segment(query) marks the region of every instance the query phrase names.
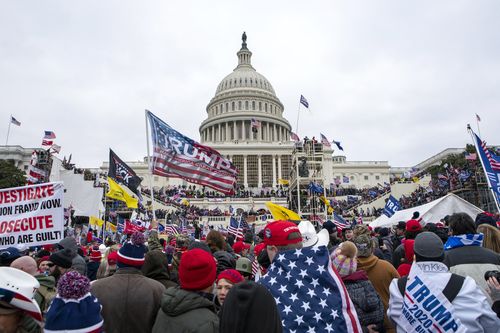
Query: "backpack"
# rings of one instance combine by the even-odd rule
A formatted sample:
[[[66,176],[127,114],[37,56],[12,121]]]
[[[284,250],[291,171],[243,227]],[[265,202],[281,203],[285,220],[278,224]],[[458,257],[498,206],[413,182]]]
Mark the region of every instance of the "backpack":
[[[44,313],[47,311],[52,300],[56,296],[57,292],[56,288],[50,288],[44,285],[40,285],[35,296],[35,298],[40,307],[41,312]]]
[[[442,292],[447,299],[451,304],[455,298],[458,294],[462,287],[465,280],[465,277],[452,273],[450,279],[445,287]],[[406,286],[408,276],[404,276],[406,277],[399,278],[397,282],[399,291],[404,298]]]

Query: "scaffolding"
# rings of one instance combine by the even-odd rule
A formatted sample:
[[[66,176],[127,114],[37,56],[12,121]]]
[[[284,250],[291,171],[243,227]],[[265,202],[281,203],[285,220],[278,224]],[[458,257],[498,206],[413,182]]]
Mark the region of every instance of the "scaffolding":
[[[305,140],[296,144],[292,153],[292,167],[290,170],[290,176],[288,206],[292,210],[298,213],[302,219],[320,223],[326,220],[327,214],[327,207],[320,198],[321,196],[326,197],[325,186],[324,157],[323,144],[309,140]],[[316,190],[311,190],[312,185]]]

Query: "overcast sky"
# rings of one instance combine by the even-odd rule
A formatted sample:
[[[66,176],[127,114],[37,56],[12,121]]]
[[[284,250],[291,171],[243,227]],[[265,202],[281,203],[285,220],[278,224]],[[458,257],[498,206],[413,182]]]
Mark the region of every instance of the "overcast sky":
[[[1,1],[0,6],[0,104],[2,145],[5,140],[10,113],[22,123],[21,127],[12,126],[9,143],[29,147],[39,147],[44,130],[53,130],[57,136],[56,143],[62,146],[61,156],[72,154],[74,163],[82,167],[97,167],[107,160],[110,147],[125,161],[141,160],[146,154],[144,109],[149,109],[177,130],[199,141],[199,125],[206,117],[206,107],[220,81],[236,67],[242,32],[246,31],[254,68],[270,81],[285,108],[284,115],[295,129],[300,93],[309,100],[311,113],[301,112],[299,135],[319,136],[319,132],[342,142],[348,160],[387,160],[393,166],[412,166],[448,147],[463,147],[472,141],[466,130],[467,123],[475,125],[475,112],[481,116],[481,135],[489,144],[500,144],[500,1],[373,1],[79,1]]]

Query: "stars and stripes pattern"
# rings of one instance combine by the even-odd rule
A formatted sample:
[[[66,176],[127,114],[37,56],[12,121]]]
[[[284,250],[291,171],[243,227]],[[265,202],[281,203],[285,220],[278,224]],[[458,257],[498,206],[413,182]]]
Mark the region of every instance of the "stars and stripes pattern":
[[[489,151],[486,146],[486,142],[481,140],[473,131],[471,131],[473,135],[475,147],[482,165],[484,172],[487,177],[489,187],[492,192],[495,199],[497,205],[500,205],[500,156],[498,156],[492,152]]]
[[[329,148],[331,148],[331,144],[327,138],[326,137],[326,136],[321,133],[320,132],[321,143],[325,146]]]
[[[485,141],[481,141],[481,148],[486,156],[489,162],[490,162],[491,168],[495,171],[500,171],[500,156],[498,156],[491,152],[490,151],[486,146],[486,142]]]
[[[171,224],[167,224],[165,227],[165,231],[168,235],[173,236],[179,235],[180,233],[179,228],[175,225]]]
[[[230,223],[227,229],[228,234],[230,234],[234,235],[236,239],[241,238],[243,238],[243,229],[241,225],[241,219],[240,217],[240,221],[237,221],[235,217],[231,217],[230,219]]]
[[[43,139],[55,139],[56,137],[55,133],[52,131],[44,131],[44,135]]]
[[[153,149],[152,168],[152,173],[156,175],[167,177],[180,178],[193,183],[210,187],[227,195],[232,195],[234,192],[238,171],[230,161],[213,149],[207,146],[202,145],[178,132],[147,110],[147,115],[151,124]]]
[[[269,289],[275,300],[281,315],[284,332],[306,332],[310,333],[319,332],[352,332],[357,333],[362,331],[354,306],[337,272],[331,266],[328,249],[324,247],[312,247],[287,251],[278,254],[271,265],[267,274],[258,281]]]
[[[300,137],[296,134],[297,133],[291,132],[290,136],[293,141],[298,142],[300,141]]]
[[[307,108],[309,108],[309,104],[306,98],[302,95],[300,97],[300,104],[301,104]]]
[[[42,146],[52,146],[54,142],[52,140],[48,140],[44,139],[42,141]]]
[[[341,216],[336,213],[334,213],[333,216],[333,221],[332,221],[337,227],[338,228],[342,230],[351,225]]]

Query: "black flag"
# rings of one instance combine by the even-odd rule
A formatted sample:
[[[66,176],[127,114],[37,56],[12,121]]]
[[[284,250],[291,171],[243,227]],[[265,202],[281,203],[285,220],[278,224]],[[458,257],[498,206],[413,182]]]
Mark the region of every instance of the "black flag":
[[[135,172],[124,162],[110,149],[110,155],[108,176],[120,183],[126,186],[133,192],[139,196],[138,187],[143,179],[137,176]]]

